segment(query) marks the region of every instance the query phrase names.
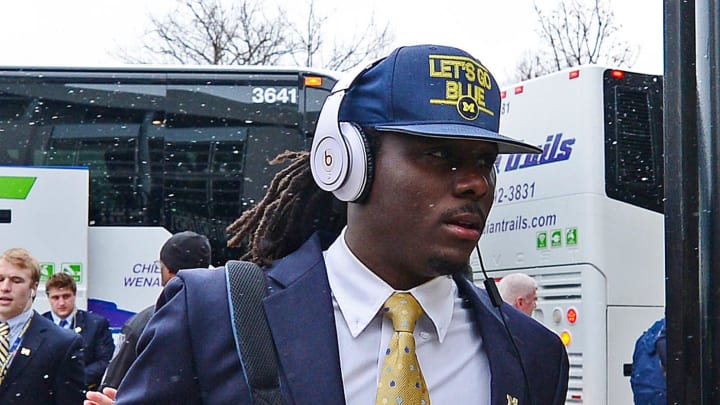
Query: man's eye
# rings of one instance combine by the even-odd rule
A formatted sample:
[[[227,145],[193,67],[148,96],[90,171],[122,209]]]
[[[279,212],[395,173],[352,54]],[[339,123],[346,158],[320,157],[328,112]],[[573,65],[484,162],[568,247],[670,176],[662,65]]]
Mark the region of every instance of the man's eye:
[[[448,159],[450,155],[449,154],[447,151],[443,150],[437,150],[429,152],[429,155],[440,159]]]
[[[482,157],[478,159],[478,166],[481,167],[488,167],[488,168],[493,166],[495,162],[495,158],[487,157]]]

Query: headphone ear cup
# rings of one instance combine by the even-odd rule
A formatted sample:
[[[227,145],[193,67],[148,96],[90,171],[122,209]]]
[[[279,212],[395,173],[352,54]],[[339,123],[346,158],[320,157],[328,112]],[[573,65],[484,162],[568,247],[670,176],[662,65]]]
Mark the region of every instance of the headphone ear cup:
[[[343,185],[346,179],[350,162],[350,156],[347,143],[341,132],[340,126],[337,120],[338,112],[343,96],[343,91],[329,96],[326,100],[320,113],[314,136],[310,154],[310,166],[313,178],[318,187],[325,191],[334,192]]]
[[[359,77],[386,58],[383,57],[343,78],[336,83],[331,93],[326,99],[320,112],[310,152],[310,167],[313,179],[318,187],[323,190],[333,192],[337,199],[347,202],[355,202],[366,194],[366,184],[369,180],[368,175],[368,164],[370,164],[370,175],[372,175],[372,164],[369,160],[369,149],[366,140],[359,127],[347,122],[339,122],[340,110],[345,94]]]
[[[341,201],[354,202],[360,198],[366,188],[367,180],[368,147],[367,140],[360,127],[352,123],[346,122],[340,122],[339,127],[342,138],[347,146],[348,158],[347,173],[343,181],[338,188],[333,191],[334,195]]]

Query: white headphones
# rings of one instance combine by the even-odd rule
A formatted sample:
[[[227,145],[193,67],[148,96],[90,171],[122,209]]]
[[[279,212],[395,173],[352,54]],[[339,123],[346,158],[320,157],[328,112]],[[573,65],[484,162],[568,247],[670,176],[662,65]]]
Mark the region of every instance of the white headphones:
[[[373,166],[368,143],[365,136],[356,124],[348,122],[339,122],[339,112],[345,93],[358,77],[381,61],[380,59],[352,74],[347,75],[336,84],[321,109],[311,149],[310,160],[311,173],[316,184],[323,190],[332,192],[339,200],[349,202],[360,200],[369,189],[368,184],[371,180]]]

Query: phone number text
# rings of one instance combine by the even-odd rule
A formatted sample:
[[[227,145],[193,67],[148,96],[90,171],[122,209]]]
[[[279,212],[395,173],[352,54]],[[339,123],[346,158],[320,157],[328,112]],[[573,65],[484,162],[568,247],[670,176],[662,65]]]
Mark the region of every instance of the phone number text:
[[[524,183],[498,187],[495,191],[495,203],[501,203],[526,200],[534,198],[535,190],[535,182],[530,183]]]

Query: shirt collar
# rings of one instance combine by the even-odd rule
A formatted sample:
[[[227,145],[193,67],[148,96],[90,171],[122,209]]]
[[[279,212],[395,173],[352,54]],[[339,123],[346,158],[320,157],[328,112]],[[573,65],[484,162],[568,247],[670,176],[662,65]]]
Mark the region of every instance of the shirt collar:
[[[62,318],[58,316],[52,311],[50,311],[52,316],[54,324],[59,324],[62,319],[68,320],[67,321],[68,325],[72,325],[75,314],[77,310],[78,309],[74,309],[66,318]]]
[[[14,329],[20,328],[24,326],[33,313],[33,309],[31,308],[12,318],[7,321],[10,328],[12,334]]]
[[[324,253],[330,287],[345,321],[353,337],[357,337],[367,326],[378,313],[383,304],[395,290],[366,267],[349,249],[344,239],[345,228],[340,235]],[[409,290],[419,303],[435,328],[440,342],[445,339],[452,317],[453,307],[457,293],[457,287],[450,276],[440,276]]]

